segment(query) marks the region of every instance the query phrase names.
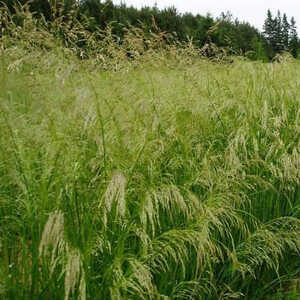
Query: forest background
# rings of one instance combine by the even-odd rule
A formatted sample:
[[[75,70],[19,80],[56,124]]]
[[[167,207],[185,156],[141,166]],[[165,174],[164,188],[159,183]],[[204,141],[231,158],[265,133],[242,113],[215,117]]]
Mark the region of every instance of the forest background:
[[[223,12],[217,19],[208,14],[204,16],[199,14],[195,15],[190,13],[181,13],[174,7],[160,9],[156,6],[152,7],[144,7],[140,9],[123,4],[115,4],[110,0],[105,1],[97,0],[57,0],[53,1],[43,0],[3,0],[0,5],[7,5],[11,12],[14,12],[18,6],[27,4],[31,12],[34,12],[35,17],[44,19],[50,21],[56,18],[55,14],[64,15],[66,21],[70,15],[74,16],[74,11],[80,19],[84,17],[87,19],[86,26],[89,31],[94,32],[100,29],[104,30],[109,24],[112,28],[112,32],[115,38],[122,42],[124,34],[129,27],[133,27],[142,29],[146,35],[156,30],[162,32],[170,33],[175,37],[176,41],[183,42],[190,41],[197,47],[201,48],[206,45],[212,45],[220,48],[227,49],[227,52],[232,55],[242,55],[254,60],[271,61],[278,53],[289,52],[297,59],[300,46],[295,19],[279,11],[275,15],[269,9],[266,14],[266,18],[262,32],[247,22],[236,20],[230,12]],[[213,51],[206,51],[207,56],[214,55]],[[54,2],[57,8],[56,12],[52,10]]]

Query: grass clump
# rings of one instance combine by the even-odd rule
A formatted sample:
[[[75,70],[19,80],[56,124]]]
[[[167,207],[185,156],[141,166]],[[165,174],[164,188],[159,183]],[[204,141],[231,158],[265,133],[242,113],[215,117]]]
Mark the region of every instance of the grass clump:
[[[10,299],[295,299],[299,297],[300,249],[300,148],[299,61],[285,59],[280,63],[266,64],[236,59],[229,66],[186,55],[192,48],[179,49],[172,46],[156,48],[132,62],[118,54],[118,62],[105,58],[102,63],[93,57],[84,61],[68,48],[57,45],[52,49],[24,48],[25,39],[6,38],[2,40],[0,94],[0,297]]]

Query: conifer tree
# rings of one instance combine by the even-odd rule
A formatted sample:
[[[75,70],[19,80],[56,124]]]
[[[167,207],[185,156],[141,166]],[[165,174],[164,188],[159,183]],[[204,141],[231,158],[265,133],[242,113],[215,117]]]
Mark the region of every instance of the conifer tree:
[[[263,28],[263,34],[267,42],[268,50],[270,58],[271,57],[273,57],[276,52],[276,20],[274,19],[270,10],[268,10],[267,13],[267,17],[264,23]]]
[[[292,55],[296,58],[298,54],[299,45],[299,41],[297,31],[296,22],[294,18],[295,17],[292,17],[290,23],[290,29],[289,48]]]
[[[282,27],[282,23],[281,12],[278,10],[276,18],[274,20],[274,33],[275,45],[275,49],[276,53],[280,52],[285,49],[284,48]]]
[[[282,22],[282,39],[285,51],[289,49],[289,45],[290,29],[290,25],[287,18],[287,16],[284,12]]]

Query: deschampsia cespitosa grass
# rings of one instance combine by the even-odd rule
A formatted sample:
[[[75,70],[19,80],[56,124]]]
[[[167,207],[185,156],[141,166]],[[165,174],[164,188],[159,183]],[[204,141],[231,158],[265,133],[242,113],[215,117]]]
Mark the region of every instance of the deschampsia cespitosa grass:
[[[74,19],[67,28],[58,15],[51,24],[34,18],[25,8],[19,8],[18,17],[13,18],[4,8],[1,12],[3,30],[1,39],[0,102],[0,299],[300,299],[300,81],[299,62],[283,55],[280,63],[249,62],[241,58],[234,58],[232,64],[218,64],[206,59],[190,44],[182,45],[166,42],[165,33],[155,32],[147,37],[147,51],[143,45],[145,38],[140,30],[133,28],[126,33],[122,43],[115,40],[110,28],[94,37],[85,30],[84,20]],[[226,59],[217,52],[217,61]]]

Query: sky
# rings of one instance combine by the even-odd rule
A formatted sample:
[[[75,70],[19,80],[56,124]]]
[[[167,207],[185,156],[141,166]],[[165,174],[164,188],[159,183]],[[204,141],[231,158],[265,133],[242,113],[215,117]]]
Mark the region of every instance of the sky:
[[[235,19],[236,17],[241,21],[247,21],[260,30],[262,30],[267,11],[269,8],[275,15],[278,9],[282,12],[287,14],[288,18],[295,17],[298,28],[298,32],[300,32],[300,0],[122,0],[122,2],[137,7],[148,6],[152,6],[156,3],[159,8],[174,6],[181,12],[190,12],[196,14],[207,15],[205,14],[210,13],[215,17],[220,16],[221,12],[225,12],[230,11]],[[114,3],[120,3],[121,0],[115,0]]]

